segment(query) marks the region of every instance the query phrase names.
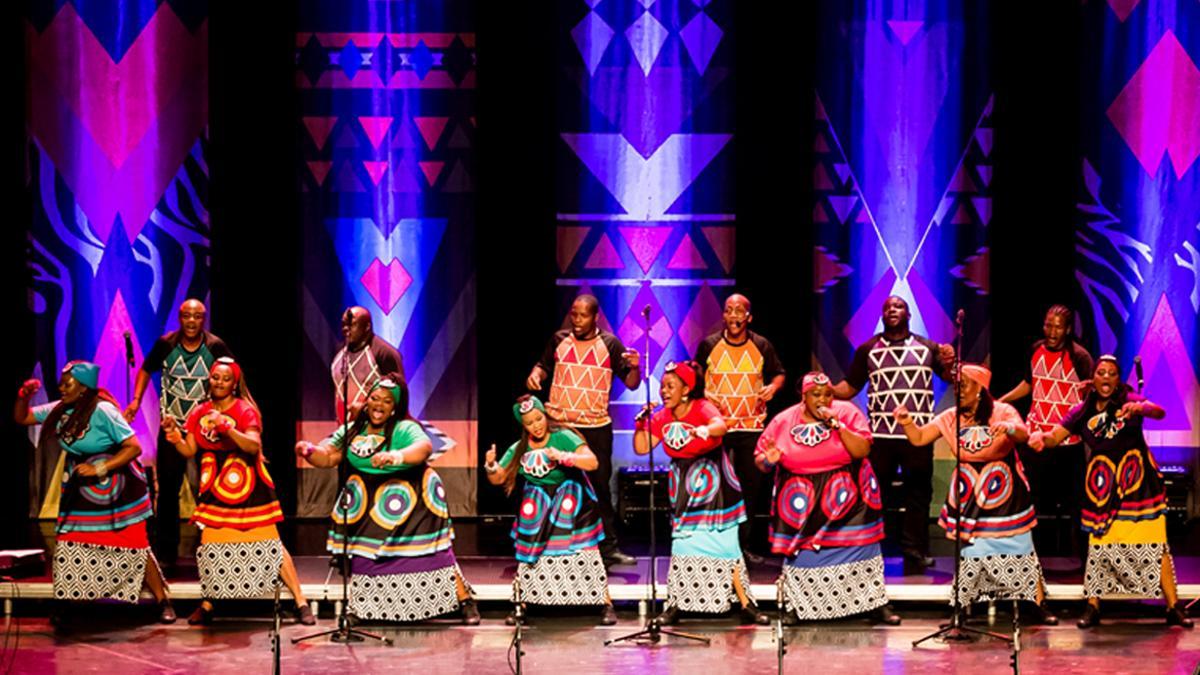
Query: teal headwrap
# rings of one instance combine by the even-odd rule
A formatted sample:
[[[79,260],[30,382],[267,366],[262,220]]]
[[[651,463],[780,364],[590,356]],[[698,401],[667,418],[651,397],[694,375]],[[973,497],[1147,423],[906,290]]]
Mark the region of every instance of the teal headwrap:
[[[376,389],[380,389],[381,388],[387,390],[392,396],[395,404],[399,405],[401,398],[401,385],[389,378],[384,378],[375,383],[368,395]]]
[[[94,363],[80,360],[68,362],[62,370],[63,375],[69,374],[78,382],[91,389],[98,389],[99,366]]]
[[[544,414],[546,413],[543,403],[536,396],[530,396],[519,401],[513,405],[513,412],[514,416],[519,423],[522,422],[522,416],[535,409],[540,411]]]

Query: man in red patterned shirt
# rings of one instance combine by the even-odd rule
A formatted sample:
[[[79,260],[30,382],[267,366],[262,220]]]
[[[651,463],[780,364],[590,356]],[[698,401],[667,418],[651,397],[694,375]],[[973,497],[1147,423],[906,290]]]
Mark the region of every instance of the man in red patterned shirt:
[[[1072,334],[1073,311],[1064,305],[1053,305],[1046,313],[1043,326],[1044,338],[1033,345],[1024,379],[998,400],[1012,402],[1032,394],[1032,401],[1027,420],[1030,432],[1049,433],[1084,396],[1093,367],[1093,359],[1089,352],[1075,341]],[[1024,446],[1019,448],[1019,456],[1027,473],[1037,512],[1044,516],[1051,514],[1071,515],[1072,521],[1068,528],[1072,541],[1079,545],[1079,508],[1083,501],[1082,487],[1085,460],[1083,447],[1078,436],[1071,436],[1053,453],[1037,453]],[[1083,554],[1080,546],[1076,545],[1076,553]]]
[[[530,371],[525,384],[530,391],[540,391],[547,377],[552,379],[546,411],[551,420],[569,425],[581,434],[600,464],[592,474],[593,486],[597,494],[605,537],[599,546],[606,565],[633,564],[636,559],[618,550],[611,488],[613,431],[609,403],[614,375],[632,390],[641,384],[640,357],[636,350],[627,350],[616,335],[598,329],[599,302],[594,296],[585,294],[576,298],[569,313],[571,328],[556,332],[549,342],[541,359]]]

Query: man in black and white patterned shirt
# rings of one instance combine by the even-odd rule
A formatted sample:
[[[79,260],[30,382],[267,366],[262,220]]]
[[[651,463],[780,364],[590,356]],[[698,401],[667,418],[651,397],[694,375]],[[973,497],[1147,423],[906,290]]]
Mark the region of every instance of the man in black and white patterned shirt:
[[[343,398],[343,385],[348,390],[351,419],[358,412],[374,384],[385,376],[404,376],[402,357],[394,347],[374,334],[371,313],[363,307],[353,306],[344,311],[342,322],[342,332],[346,342],[333,357],[331,364],[331,374],[334,384],[337,418],[339,422],[345,421],[343,415],[347,406]]]
[[[914,449],[892,416],[892,411],[903,404],[917,424],[928,424],[934,417],[933,375],[950,378],[954,353],[953,348],[912,333],[909,328],[910,316],[907,301],[897,296],[889,296],[883,306],[883,331],[865,342],[857,349],[845,379],[834,386],[834,395],[841,399],[851,399],[868,383],[867,404],[871,430],[874,438],[869,458],[886,497],[899,466],[902,476],[901,496],[904,513],[898,538],[904,561],[904,574],[920,573],[933,562],[929,557],[929,508],[932,497],[932,446]]]

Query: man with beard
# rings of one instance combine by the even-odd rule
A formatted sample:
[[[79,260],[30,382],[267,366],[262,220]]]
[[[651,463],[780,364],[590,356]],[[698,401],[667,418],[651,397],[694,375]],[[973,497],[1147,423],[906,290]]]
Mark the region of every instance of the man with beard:
[[[1081,402],[1087,388],[1086,376],[1093,371],[1093,359],[1089,352],[1073,339],[1073,311],[1064,305],[1053,305],[1046,313],[1043,326],[1044,338],[1033,344],[1024,379],[999,400],[1006,402],[1018,400],[1032,393],[1032,401],[1027,420],[1030,432],[1050,433],[1074,406]],[[1076,434],[1063,441],[1055,453],[1034,452],[1024,445],[1019,448],[1019,455],[1028,477],[1038,515],[1058,514],[1071,516],[1071,525],[1067,528],[1076,553],[1081,554],[1078,539],[1079,506],[1083,501],[1084,450]]]
[[[199,299],[187,299],[179,308],[179,328],[160,337],[146,356],[136,378],[133,398],[123,411],[123,416],[129,423],[135,419],[154,372],[161,372],[160,391],[160,425],[170,420],[182,428],[193,409],[208,398],[207,387],[212,365],[218,358],[232,356],[231,351],[220,338],[204,330],[206,307]],[[188,461],[177,453],[160,428],[158,436],[156,465],[158,488],[155,553],[163,567],[170,568],[176,564],[180,539],[179,497]]]
[[[747,562],[759,564],[763,557],[750,550],[754,516],[764,513],[763,506],[769,501],[761,498],[764,474],[755,467],[755,449],[764,427],[767,404],[785,383],[785,372],[772,344],[748,328],[753,319],[750,301],[743,295],[733,294],[724,302],[723,329],[705,338],[697,349],[695,360],[701,368],[706,398],[714,402],[724,417],[728,432],[723,443],[734,457],[734,468],[741,485],[748,518],[740,527],[740,543]]]
[[[627,350],[616,335],[598,329],[599,302],[593,295],[578,296],[570,308],[570,328],[556,332],[548,343],[541,359],[530,371],[525,384],[530,391],[540,391],[547,377],[553,378],[545,411],[556,423],[568,425],[579,432],[598,460],[598,468],[591,472],[605,534],[599,548],[606,565],[635,563],[635,559],[618,549],[611,489],[613,432],[609,408],[613,377],[618,377],[629,389],[636,389],[641,384],[640,355],[636,350]]]
[[[870,426],[874,441],[869,458],[887,501],[899,466],[902,477],[901,498],[904,514],[898,537],[906,574],[919,574],[934,562],[929,557],[929,509],[932,496],[933,458],[932,447],[915,448],[907,439],[891,414],[898,406],[906,408],[915,424],[924,425],[934,420],[933,374],[946,379],[952,377],[953,347],[939,344],[909,331],[910,315],[907,301],[897,296],[889,296],[885,301],[882,312],[884,330],[868,340],[857,349],[845,379],[834,386],[834,395],[840,399],[852,399],[868,382],[867,403]]]
[[[386,374],[392,374],[404,378],[402,358],[395,348],[374,334],[371,313],[361,306],[353,306],[345,310],[342,319],[342,333],[346,342],[331,360],[331,373],[335,390],[338,423],[346,420],[345,411],[349,408],[349,418],[353,418],[364,403],[371,388]],[[349,397],[349,406],[344,398],[347,393]],[[348,378],[343,391],[343,381]]]

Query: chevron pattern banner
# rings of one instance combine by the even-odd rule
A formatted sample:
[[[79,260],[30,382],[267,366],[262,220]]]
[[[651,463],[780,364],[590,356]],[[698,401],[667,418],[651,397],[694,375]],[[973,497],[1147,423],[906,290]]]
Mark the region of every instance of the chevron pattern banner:
[[[692,358],[700,341],[720,324],[723,299],[732,291],[734,263],[732,92],[732,3],[727,0],[573,0],[559,4],[561,85],[559,116],[560,125],[557,248],[561,310],[564,317],[575,295],[589,292],[601,300],[600,327],[619,336],[626,346],[644,353],[648,332],[652,391],[657,398],[658,377],[667,361]],[[631,419],[645,397],[644,390],[629,391],[619,382],[613,384],[614,464],[632,462]],[[640,311],[650,305],[650,326],[645,325]]]
[[[207,141],[208,105],[208,56],[207,3],[182,0],[112,0],[104,2],[41,0],[28,3],[26,18],[29,177],[34,198],[30,231],[31,300],[36,329],[36,367],[33,375],[53,386],[60,368],[71,359],[91,359],[101,366],[101,385],[127,403],[124,333],[131,336],[138,365],[160,333],[177,327],[177,308],[186,297],[207,297],[209,239]],[[146,462],[154,461],[160,407],[153,389],[148,390],[135,425]]]
[[[347,306],[360,305],[371,311],[376,334],[400,349],[411,394],[410,413],[439,429],[437,445],[449,450],[436,461],[454,514],[475,512],[476,417],[474,210],[473,147],[475,132],[475,41],[468,3],[426,0],[404,3],[380,3],[369,0],[314,0],[302,3],[296,42],[296,85],[300,93],[303,289],[302,438],[320,439],[335,426],[334,394],[329,365],[341,339],[341,314]],[[327,516],[333,491],[312,488],[318,472],[301,471],[299,516]]]
[[[956,309],[965,309],[964,356],[969,361],[984,362],[990,357],[989,264],[988,232],[992,218],[992,97],[986,69],[988,51],[986,18],[971,18],[964,1],[944,0],[911,5],[874,0],[832,1],[820,3],[813,184],[815,197],[811,216],[815,234],[813,292],[817,294],[813,359],[836,380],[848,368],[855,348],[882,329],[881,312],[885,298],[895,294],[908,300],[914,332],[943,343],[953,341]],[[947,387],[938,379],[934,394],[942,398]]]
[[[1161,463],[1182,463],[1196,467],[1200,444],[1200,162],[1200,4],[1192,0],[1107,0],[1087,3],[1084,7],[1082,33],[1096,38],[1082,42],[1082,124],[1081,193],[1077,208],[1075,274],[1081,290],[1081,329],[1099,353],[1115,353],[1131,383],[1135,383],[1133,358],[1140,355],[1144,367],[1146,395],[1167,409],[1166,419],[1146,422],[1148,442]]]

